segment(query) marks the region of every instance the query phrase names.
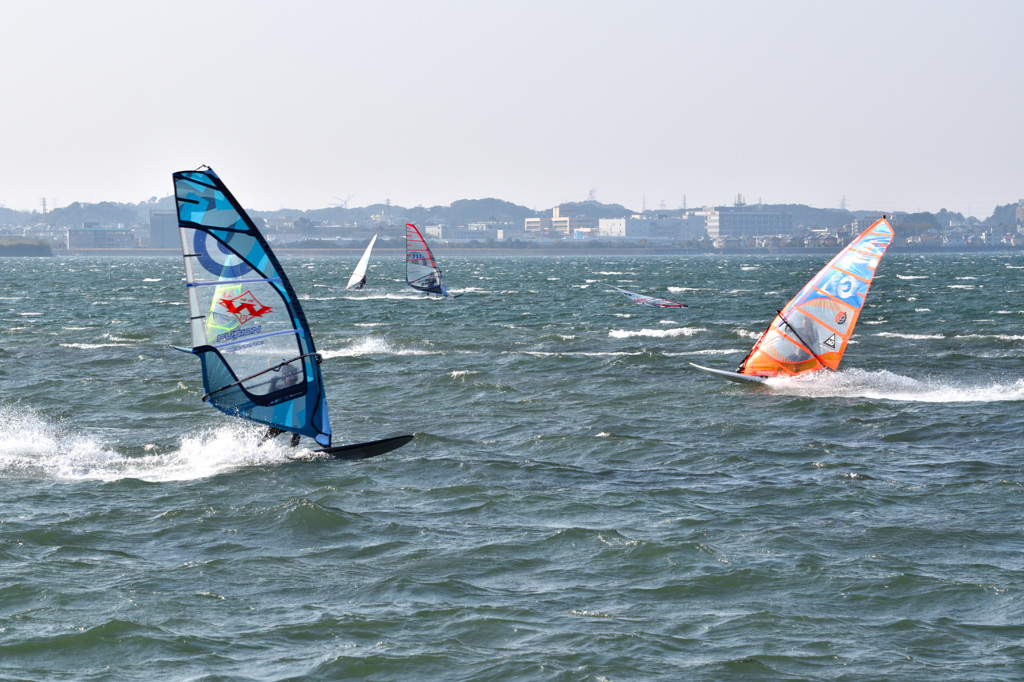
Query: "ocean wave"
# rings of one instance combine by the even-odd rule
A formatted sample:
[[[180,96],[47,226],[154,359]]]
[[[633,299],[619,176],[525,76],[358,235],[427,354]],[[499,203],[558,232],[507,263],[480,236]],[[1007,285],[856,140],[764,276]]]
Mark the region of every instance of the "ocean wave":
[[[124,347],[126,344],[118,343],[63,343],[59,345],[62,347],[87,350],[85,349],[93,349],[113,347]]]
[[[992,334],[966,334],[962,335],[957,335],[953,338],[964,339],[995,339],[1005,341],[1011,341],[1024,340],[1024,335]]]
[[[380,294],[369,294],[362,292],[356,292],[346,295],[339,296],[338,299],[343,300],[361,301],[382,300],[422,300],[431,298],[415,291],[411,290],[407,292]]]
[[[563,351],[559,352],[553,351],[522,351],[522,354],[538,357],[549,357],[553,356],[562,357],[614,357],[637,356],[646,354],[645,351],[595,351],[591,352],[581,351]]]
[[[426,350],[397,348],[387,341],[373,336],[360,339],[348,347],[339,349],[321,351],[321,355],[325,359],[340,357],[355,357],[367,355],[441,355],[444,351],[430,351]]]
[[[704,328],[681,327],[672,329],[642,329],[637,331],[623,330],[613,330],[609,331],[609,336],[614,338],[650,337],[661,338],[683,336],[691,336],[701,332],[708,331]]]
[[[179,447],[168,452],[131,456],[121,454],[97,438],[67,424],[49,422],[34,412],[6,406],[0,409],[0,475],[7,477],[37,478],[64,481],[110,481],[133,479],[155,482],[193,480],[211,477],[221,473],[243,467],[287,461],[292,452],[286,440],[272,441],[260,446],[261,430],[237,422],[185,438]],[[142,448],[147,452],[153,452],[158,447],[150,443]]]
[[[917,379],[885,371],[872,371],[853,369],[836,372],[816,372],[792,378],[772,378],[765,383],[774,390],[783,394],[819,398],[861,398],[902,402],[946,403],[1018,401],[1024,400],[1024,378],[1008,384],[994,382],[981,385],[972,385],[962,380],[926,379]]]
[[[750,349],[704,349],[702,350],[679,352],[668,352],[663,355],[672,357],[679,356],[690,356],[713,355],[726,355],[746,353]]]
[[[889,338],[897,338],[915,340],[942,339],[947,338],[942,334],[914,334],[891,332],[879,332],[874,334],[875,336]]]

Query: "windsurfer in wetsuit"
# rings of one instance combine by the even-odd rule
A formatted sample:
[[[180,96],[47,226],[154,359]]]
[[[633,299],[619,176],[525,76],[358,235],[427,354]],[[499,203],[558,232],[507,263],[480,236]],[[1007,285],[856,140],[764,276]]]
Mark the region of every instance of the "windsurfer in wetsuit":
[[[260,441],[261,444],[273,439],[286,431],[273,426],[269,426],[267,431],[263,436]],[[294,448],[298,446],[301,438],[300,434],[296,433],[292,433],[290,441],[290,446]]]
[[[353,291],[354,290],[361,290],[364,286],[366,282],[366,276],[364,275],[359,282],[352,286]]]
[[[271,391],[276,391],[298,383],[301,375],[299,369],[293,365],[289,364],[285,364],[277,369],[281,372],[281,376],[274,378],[271,384]],[[260,442],[261,444],[278,436],[286,431],[274,426],[269,426],[267,431],[263,436]],[[299,433],[292,433],[290,443],[291,447],[297,447],[301,437]]]

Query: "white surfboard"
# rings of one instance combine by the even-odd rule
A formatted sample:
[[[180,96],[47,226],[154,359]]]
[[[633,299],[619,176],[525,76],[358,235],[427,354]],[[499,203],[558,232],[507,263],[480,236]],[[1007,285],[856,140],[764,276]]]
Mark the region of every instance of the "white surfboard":
[[[698,365],[694,363],[688,363],[693,367],[710,375],[720,378],[739,383],[745,383],[762,384],[766,381],[766,377],[742,374],[735,372],[710,368]]]

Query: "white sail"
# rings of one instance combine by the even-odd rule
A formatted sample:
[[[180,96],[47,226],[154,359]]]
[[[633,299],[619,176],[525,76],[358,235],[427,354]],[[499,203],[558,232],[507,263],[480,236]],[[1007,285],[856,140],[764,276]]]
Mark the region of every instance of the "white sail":
[[[376,233],[372,238],[354,270],[346,287],[346,290],[355,288],[360,290],[365,282],[365,276],[370,255],[373,247],[377,238]]]

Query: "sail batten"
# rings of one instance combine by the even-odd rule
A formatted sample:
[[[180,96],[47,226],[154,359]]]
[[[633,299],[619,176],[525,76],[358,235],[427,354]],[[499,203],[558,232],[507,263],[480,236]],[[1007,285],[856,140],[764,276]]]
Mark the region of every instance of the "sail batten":
[[[848,345],[879,263],[894,235],[892,228],[883,217],[854,239],[817,273],[780,312],[759,338],[737,371],[752,376],[788,376],[824,369],[836,370]]]
[[[267,282],[280,284],[283,281],[278,277],[273,278],[249,279],[238,279],[233,281],[232,284],[262,283]],[[223,281],[217,280],[219,281],[203,282],[198,282],[186,283],[186,287],[223,286]]]
[[[288,334],[302,335],[301,330],[292,330],[290,331],[281,331],[273,332],[256,336],[246,336],[232,340],[226,341],[222,343],[214,343],[209,345],[214,348],[223,348],[243,343],[247,343],[258,340],[265,339]]]
[[[274,254],[256,226],[212,169],[173,173],[186,282],[193,353],[201,359],[205,400],[225,413],[315,439],[321,445],[330,446],[331,432],[319,360],[306,319],[297,297]]]

